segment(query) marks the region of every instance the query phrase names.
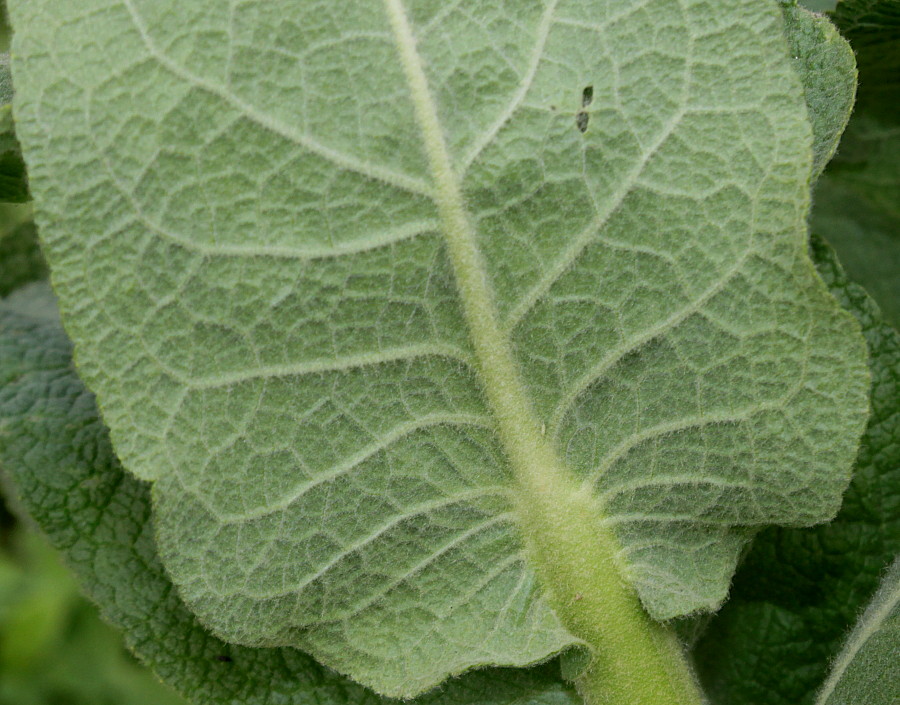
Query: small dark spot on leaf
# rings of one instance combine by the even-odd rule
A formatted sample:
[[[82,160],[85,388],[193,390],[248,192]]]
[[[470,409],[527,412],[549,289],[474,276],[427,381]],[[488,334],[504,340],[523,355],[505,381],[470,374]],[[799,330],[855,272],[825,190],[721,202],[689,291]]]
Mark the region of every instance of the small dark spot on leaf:
[[[576,116],[576,124],[578,128],[582,133],[586,132],[588,126],[589,120],[589,116],[587,112],[583,111],[579,111]]]
[[[225,663],[229,663],[232,662],[232,658],[230,656],[226,655],[218,655],[216,658],[217,661]]]
[[[582,98],[582,106],[586,107],[590,105],[593,99],[593,86],[588,86],[583,89]]]

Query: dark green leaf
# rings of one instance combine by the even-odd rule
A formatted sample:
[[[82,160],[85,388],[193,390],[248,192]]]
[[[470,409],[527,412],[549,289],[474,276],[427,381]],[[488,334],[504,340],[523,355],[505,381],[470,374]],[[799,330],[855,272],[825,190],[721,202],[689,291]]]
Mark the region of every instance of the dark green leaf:
[[[13,88],[10,67],[10,58],[8,53],[1,53],[0,58],[0,202],[22,203],[30,199],[28,188],[26,170],[18,140],[15,133],[12,111]]]
[[[43,279],[47,276],[47,268],[39,247],[36,228],[31,217],[31,209],[29,205],[8,204],[0,203],[0,297],[6,296],[15,289],[26,283]]]
[[[877,593],[857,623],[833,666],[832,671],[816,701],[816,705],[896,705],[900,696],[900,557],[886,575]]]
[[[833,155],[850,115],[856,93],[856,69],[854,56],[849,44],[840,35],[829,19],[798,6],[795,0],[788,0],[782,4],[786,35],[794,64],[802,82],[813,131],[813,177],[817,178]]]

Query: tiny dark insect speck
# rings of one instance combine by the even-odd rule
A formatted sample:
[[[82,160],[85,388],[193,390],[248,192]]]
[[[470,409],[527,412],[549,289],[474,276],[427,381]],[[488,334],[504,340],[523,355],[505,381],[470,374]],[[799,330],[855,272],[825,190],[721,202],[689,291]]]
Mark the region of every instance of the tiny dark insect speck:
[[[589,116],[587,112],[583,111],[579,111],[576,115],[576,125],[582,133],[586,132],[588,126],[589,120]]]

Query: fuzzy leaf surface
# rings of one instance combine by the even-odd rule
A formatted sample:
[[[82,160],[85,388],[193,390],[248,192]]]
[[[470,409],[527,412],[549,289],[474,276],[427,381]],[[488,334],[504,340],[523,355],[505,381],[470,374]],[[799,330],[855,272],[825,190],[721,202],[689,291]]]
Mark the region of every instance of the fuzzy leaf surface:
[[[866,416],[865,351],[854,321],[829,296],[804,250],[811,142],[802,89],[789,61],[777,5],[726,0],[713,13],[705,2],[554,0],[521,4],[408,2],[244,2],[224,13],[214,0],[21,0],[11,3],[19,123],[42,235],[82,374],[95,392],[124,465],[152,483],[161,557],[190,609],[222,639],[250,646],[292,645],[388,695],[410,696],[472,666],[533,664],[578,642],[559,623],[529,563],[516,519],[519,467],[497,428],[546,437],[575,480],[584,484],[621,543],[619,566],[653,615],[664,618],[719,605],[745,538],[762,524],[815,524],[836,512]],[[496,358],[508,359],[525,402],[505,417],[488,403],[508,388],[487,384]]]
[[[760,533],[736,576],[729,601],[712,621],[694,653],[702,679],[713,701],[738,705],[811,705],[844,641],[845,636],[877,588],[884,569],[900,551],[900,334],[884,321],[878,307],[861,287],[848,279],[830,246],[815,237],[812,244],[818,269],[841,304],[858,317],[868,343],[872,376],[871,415],[858,455],[852,481],[838,516],[830,523],[810,529],[773,529]]]
[[[16,291],[15,302],[0,303],[0,466],[30,516],[63,555],[89,597],[96,601],[106,619],[123,631],[129,647],[165,681],[199,705],[395,705],[317,665],[311,658],[291,648],[255,649],[226,644],[205,630],[179,599],[157,555],[153,534],[150,487],[124,471],[112,452],[107,431],[99,417],[94,399],[74,372],[70,345],[53,308],[49,287],[39,284]],[[409,705],[576,705],[578,699],[561,681],[555,663],[538,669],[513,671],[496,669],[470,674],[448,684],[433,696],[415,700]]]

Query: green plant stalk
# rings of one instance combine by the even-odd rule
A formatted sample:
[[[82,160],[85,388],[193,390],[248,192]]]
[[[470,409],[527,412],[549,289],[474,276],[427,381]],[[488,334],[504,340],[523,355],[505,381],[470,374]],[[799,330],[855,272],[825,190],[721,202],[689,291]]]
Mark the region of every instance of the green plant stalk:
[[[704,701],[679,642],[670,628],[651,619],[644,610],[634,590],[622,576],[616,565],[617,542],[609,529],[601,525],[599,508],[593,498],[564,482],[544,483],[541,494],[522,492],[524,499],[520,510],[532,558],[537,565],[540,582],[549,588],[551,603],[567,628],[586,643],[592,657],[590,664],[576,679],[578,690],[588,705],[698,705]]]
[[[430,164],[444,234],[488,402],[497,420],[499,437],[515,474],[518,517],[534,564],[556,610],[567,629],[585,643],[593,659],[576,681],[587,705],[699,705],[703,701],[680,645],[670,629],[652,620],[643,609],[633,588],[624,580],[616,566],[617,543],[610,529],[602,525],[602,509],[561,461],[552,445],[545,439],[515,363],[509,338],[501,329],[475,235],[464,204],[458,178],[453,168],[415,40],[401,0],[385,0]]]

